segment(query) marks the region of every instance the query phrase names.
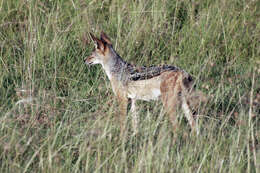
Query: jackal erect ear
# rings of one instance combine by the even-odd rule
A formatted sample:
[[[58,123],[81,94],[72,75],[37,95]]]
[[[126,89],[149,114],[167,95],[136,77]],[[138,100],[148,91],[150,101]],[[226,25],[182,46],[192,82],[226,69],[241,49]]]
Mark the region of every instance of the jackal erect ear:
[[[97,38],[91,33],[89,33],[91,38],[94,42],[95,46],[96,49],[100,49],[100,50],[104,51],[104,44],[101,40]]]
[[[102,31],[101,34],[101,40],[107,44],[110,45],[112,45],[112,43],[106,34]]]

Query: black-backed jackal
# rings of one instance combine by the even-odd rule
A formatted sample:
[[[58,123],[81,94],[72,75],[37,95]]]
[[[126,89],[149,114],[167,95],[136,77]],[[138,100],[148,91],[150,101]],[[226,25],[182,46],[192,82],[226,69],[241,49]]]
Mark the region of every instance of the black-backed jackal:
[[[161,99],[162,102],[172,124],[174,129],[176,128],[176,108],[181,107],[192,129],[198,132],[195,121],[193,117],[191,108],[190,107],[192,98],[198,101],[200,99],[205,99],[195,92],[193,88],[193,79],[187,72],[177,67],[168,65],[144,67],[137,67],[128,63],[121,58],[113,48],[112,43],[105,33],[102,32],[100,40],[90,33],[90,35],[95,44],[95,48],[91,55],[85,59],[85,63],[89,65],[96,64],[101,64],[111,83],[113,91],[117,97],[120,113],[121,133],[124,132],[126,120],[128,99],[131,99],[131,111],[133,118],[133,127],[136,133],[138,121],[136,107],[136,100],[143,100],[148,101]]]

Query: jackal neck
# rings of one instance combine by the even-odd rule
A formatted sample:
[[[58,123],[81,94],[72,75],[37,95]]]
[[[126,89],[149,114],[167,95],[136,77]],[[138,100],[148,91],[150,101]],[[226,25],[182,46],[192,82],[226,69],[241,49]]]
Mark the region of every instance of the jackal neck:
[[[126,83],[128,78],[127,67],[129,64],[121,58],[113,48],[112,46],[108,46],[109,50],[108,59],[106,63],[102,64],[109,79],[111,80],[112,78],[116,80],[124,83],[124,84]]]

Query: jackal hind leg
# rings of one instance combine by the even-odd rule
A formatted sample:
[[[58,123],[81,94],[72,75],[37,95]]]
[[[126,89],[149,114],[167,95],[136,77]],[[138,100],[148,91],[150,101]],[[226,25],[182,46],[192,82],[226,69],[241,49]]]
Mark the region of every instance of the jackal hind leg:
[[[169,117],[169,119],[173,127],[173,131],[176,131],[177,130],[179,126],[177,120],[177,115],[176,113],[178,105],[177,97],[173,95],[173,92],[165,92],[167,93],[162,93],[162,95],[161,99],[165,110]]]
[[[165,110],[168,115],[173,127],[173,131],[175,131],[178,129],[177,116],[176,111],[177,113],[177,108],[178,108],[180,104],[178,98],[178,90],[180,89],[180,85],[178,84],[178,80],[179,74],[177,73],[165,73],[164,77],[163,75],[163,80],[160,87],[161,93],[161,99]]]
[[[197,136],[199,134],[199,130],[195,121],[192,115],[191,109],[190,108],[185,97],[182,97],[182,104],[181,104],[183,112],[184,112],[185,116],[187,119],[190,125],[193,132],[196,132]]]

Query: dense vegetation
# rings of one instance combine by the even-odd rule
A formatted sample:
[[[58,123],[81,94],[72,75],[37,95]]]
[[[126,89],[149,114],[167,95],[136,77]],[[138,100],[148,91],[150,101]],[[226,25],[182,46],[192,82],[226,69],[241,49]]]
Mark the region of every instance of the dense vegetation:
[[[78,0],[45,0],[1,0],[0,6],[0,172],[260,172],[260,118],[260,3],[256,0],[157,0],[153,1],[139,0],[132,1],[116,0]],[[179,113],[180,126],[176,132],[172,132],[171,124],[164,113],[160,102],[138,102],[140,119],[138,135],[133,135],[129,115],[128,122],[128,134],[123,137],[119,137],[120,131],[117,116],[117,103],[113,95],[108,79],[104,74],[100,66],[88,67],[82,61],[94,48],[88,36],[89,31],[99,35],[102,30],[110,36],[115,48],[124,59],[137,65],[172,64],[187,70],[196,80],[197,87],[210,97],[209,102],[201,106],[198,112],[198,121],[202,133],[198,136],[193,135],[181,111]]]

